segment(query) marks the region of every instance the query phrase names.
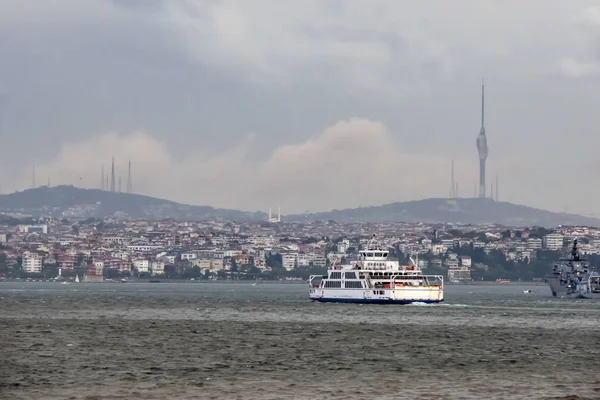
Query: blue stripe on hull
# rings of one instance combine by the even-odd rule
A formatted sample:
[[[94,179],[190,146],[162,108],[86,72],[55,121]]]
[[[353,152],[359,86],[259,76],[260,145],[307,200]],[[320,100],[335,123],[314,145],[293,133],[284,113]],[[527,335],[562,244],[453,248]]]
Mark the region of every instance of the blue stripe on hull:
[[[310,300],[314,301],[328,303],[352,303],[375,304],[400,304],[423,303],[439,303],[445,300],[405,300],[379,299],[352,298],[351,298],[315,298]]]

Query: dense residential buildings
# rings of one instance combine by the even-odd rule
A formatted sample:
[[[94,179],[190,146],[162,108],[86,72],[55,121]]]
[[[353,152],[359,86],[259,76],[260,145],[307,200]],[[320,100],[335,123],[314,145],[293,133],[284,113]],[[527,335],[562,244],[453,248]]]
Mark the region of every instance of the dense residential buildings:
[[[390,249],[390,254],[405,263],[415,262],[428,273],[444,274],[450,282],[503,278],[534,279],[543,275],[544,268],[549,268],[551,260],[567,250],[573,238],[580,238],[582,252],[600,260],[600,229],[560,226],[553,230],[532,227],[526,229],[492,225],[481,226],[450,224],[398,223],[337,223],[333,221],[309,223],[264,222],[242,223],[223,221],[192,222],[167,220],[161,221],[130,220],[122,221],[115,217],[101,220],[53,219],[27,220],[18,225],[0,225],[0,277],[11,278],[54,279],[58,277],[72,280],[75,276],[86,282],[128,278],[145,279],[282,279],[305,278],[312,273],[321,273],[331,264],[356,262],[358,251],[376,234],[377,240]]]
[[[41,273],[42,267],[42,255],[35,252],[25,251],[22,257],[22,268],[23,272],[31,274]]]

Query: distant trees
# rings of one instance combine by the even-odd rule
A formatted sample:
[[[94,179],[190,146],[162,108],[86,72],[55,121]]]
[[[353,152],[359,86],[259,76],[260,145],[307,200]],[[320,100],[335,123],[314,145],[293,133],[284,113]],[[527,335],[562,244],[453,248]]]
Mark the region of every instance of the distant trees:
[[[0,253],[0,275],[7,275],[9,272],[9,267],[7,261],[7,257],[5,253]]]
[[[543,278],[551,268],[552,264],[558,260],[562,255],[560,251],[556,251],[540,250],[536,252],[535,258],[530,259],[526,257],[522,260],[511,260],[507,258],[503,251],[495,250],[491,250],[487,255],[483,248],[475,248],[471,245],[461,247],[457,246],[453,247],[452,251],[460,256],[467,256],[471,257],[471,275],[474,280],[495,280],[499,278],[505,279],[529,281],[535,279]],[[448,268],[433,266],[432,260],[439,259],[444,262],[447,255],[435,256],[430,252],[419,257],[429,263],[426,272],[432,274],[446,274]],[[596,267],[600,266],[600,255],[590,255],[585,257],[587,257],[591,265]],[[401,261],[407,255],[400,253],[399,258]]]

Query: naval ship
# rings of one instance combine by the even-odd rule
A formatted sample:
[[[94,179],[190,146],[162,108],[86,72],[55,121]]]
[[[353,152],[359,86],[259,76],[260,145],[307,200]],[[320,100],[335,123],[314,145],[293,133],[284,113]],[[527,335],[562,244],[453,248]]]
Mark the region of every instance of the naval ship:
[[[593,269],[585,259],[581,258],[577,245],[577,237],[573,242],[573,246],[568,258],[561,259],[560,262],[554,264],[551,273],[547,274],[545,281],[550,287],[554,297],[569,298],[600,299],[600,274]]]

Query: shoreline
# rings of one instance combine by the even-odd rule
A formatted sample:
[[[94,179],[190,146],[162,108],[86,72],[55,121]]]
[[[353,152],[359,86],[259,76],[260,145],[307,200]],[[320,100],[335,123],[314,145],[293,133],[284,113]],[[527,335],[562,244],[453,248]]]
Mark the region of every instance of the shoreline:
[[[157,284],[159,283],[170,284],[174,283],[183,284],[235,284],[250,285],[255,283],[273,285],[291,285],[308,284],[308,281],[296,280],[259,280],[255,281],[251,280],[200,280],[166,279],[137,279],[135,280],[128,280],[125,282],[105,280],[100,282],[78,282],[81,283],[102,283],[106,284],[111,283],[119,284],[128,283],[141,283],[148,284],[153,283]],[[485,281],[470,281],[466,282],[461,282],[457,283],[445,282],[444,285],[459,286],[486,285],[523,286],[544,286],[547,284],[542,281],[521,281],[507,282]],[[42,281],[10,280],[0,280],[0,284],[5,283],[56,283],[60,284],[62,282]],[[75,282],[67,281],[71,284],[75,284]]]

